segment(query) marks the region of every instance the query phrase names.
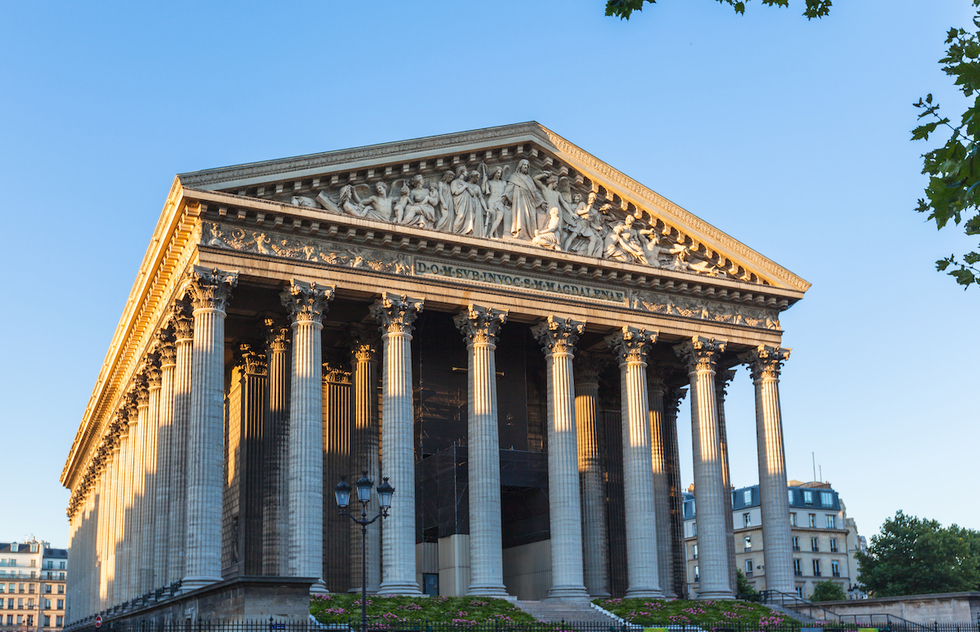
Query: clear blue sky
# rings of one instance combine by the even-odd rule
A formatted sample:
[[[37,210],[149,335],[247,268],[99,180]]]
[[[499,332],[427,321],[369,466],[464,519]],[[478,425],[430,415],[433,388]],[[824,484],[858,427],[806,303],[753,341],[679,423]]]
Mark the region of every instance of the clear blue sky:
[[[784,315],[785,345],[794,349],[781,383],[789,477],[812,479],[811,453],[867,536],[897,510],[980,529],[980,507],[975,498],[980,440],[976,410],[978,290],[964,291],[932,268],[935,259],[973,246],[953,229],[939,233],[912,210],[923,186],[920,155],[932,145],[909,142],[916,98],[931,91],[945,104],[962,104],[938,65],[947,28],[971,25],[969,0],[837,0],[829,18],[807,22],[799,0],[788,9],[767,8],[752,0],[744,17],[712,0],[662,0],[627,23],[603,16],[603,0],[486,2],[200,2],[6,3],[0,35],[0,169],[2,225],[0,317],[0,466],[5,484],[0,506],[0,541],[35,536],[67,546],[66,494],[57,481],[174,173],[531,120],[544,125],[813,283],[805,299]],[[743,368],[730,389],[728,417],[733,483],[739,486],[757,482],[752,386]],[[691,481],[689,411],[681,425],[685,485]]]

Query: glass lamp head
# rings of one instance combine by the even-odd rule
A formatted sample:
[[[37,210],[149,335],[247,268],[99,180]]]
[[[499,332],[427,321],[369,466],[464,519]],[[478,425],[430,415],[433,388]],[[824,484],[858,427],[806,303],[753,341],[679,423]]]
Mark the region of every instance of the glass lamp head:
[[[377,490],[379,498],[379,504],[382,510],[386,511],[390,508],[393,492],[395,491],[388,481],[388,477],[384,477],[381,485],[379,485]]]
[[[371,493],[374,483],[367,477],[367,471],[363,471],[361,476],[355,484],[357,491],[358,500],[362,503],[367,503],[370,501]]]
[[[349,506],[349,501],[352,488],[346,481],[342,475],[340,482],[334,487],[334,491],[337,504],[340,509],[345,509]]]

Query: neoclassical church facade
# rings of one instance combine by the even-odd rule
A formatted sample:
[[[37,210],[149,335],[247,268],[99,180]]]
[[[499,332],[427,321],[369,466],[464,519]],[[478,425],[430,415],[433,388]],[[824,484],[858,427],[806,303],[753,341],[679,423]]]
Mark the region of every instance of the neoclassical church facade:
[[[538,124],[528,123],[183,174],[174,181],[61,476],[70,491],[69,627],[96,617],[192,617],[213,606],[225,615],[282,614],[255,606],[268,591],[347,592],[366,582],[372,592],[580,599],[595,596],[683,597],[686,591],[679,459],[677,413],[686,396],[691,408],[700,574],[699,598],[732,598],[734,563],[724,408],[726,387],[740,364],[749,367],[755,392],[767,585],[790,592],[794,587],[778,382],[788,352],[781,344],[780,314],[802,297],[810,284]],[[363,471],[394,486],[390,516],[368,528],[366,576],[361,575],[360,529],[338,514],[332,491],[342,475],[353,482]]]

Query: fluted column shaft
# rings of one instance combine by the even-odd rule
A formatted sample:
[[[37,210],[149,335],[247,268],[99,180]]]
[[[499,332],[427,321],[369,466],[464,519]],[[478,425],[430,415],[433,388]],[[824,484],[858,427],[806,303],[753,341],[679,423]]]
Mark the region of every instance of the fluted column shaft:
[[[174,307],[173,323],[175,332],[175,347],[176,353],[173,380],[173,421],[171,441],[171,502],[169,514],[169,543],[168,570],[169,582],[174,582],[183,578],[186,573],[187,513],[188,456],[187,445],[190,422],[193,356],[193,322],[186,304],[179,302]]]
[[[109,497],[107,505],[109,510],[106,546],[107,554],[103,572],[107,595],[106,600],[106,608],[117,603],[116,597],[119,592],[118,575],[116,565],[116,557],[119,538],[119,527],[121,507],[120,503],[122,482],[121,473],[122,446],[125,440],[126,429],[127,425],[124,420],[120,420],[117,431],[117,435],[113,445],[109,481]]]
[[[715,368],[718,357],[725,349],[725,343],[696,336],[691,342],[679,345],[674,349],[687,360],[692,394],[692,421],[696,522],[698,534],[700,577],[699,599],[730,599],[734,597],[734,588],[731,584],[728,557],[726,522],[730,513],[729,491],[725,489],[718,422],[715,386]]]
[[[352,395],[351,400],[352,442],[350,474],[356,478],[360,472],[366,471],[371,481],[380,481],[380,470],[379,445],[380,433],[378,413],[377,368],[379,336],[377,331],[358,326],[351,329],[351,367]],[[367,592],[375,595],[381,587],[381,528],[368,528],[366,535],[366,548]],[[350,563],[350,592],[360,592],[362,585],[361,547],[356,545],[362,536],[360,525],[352,522],[350,526],[351,530]]]
[[[383,348],[382,393],[382,473],[395,488],[389,517],[384,524],[382,548],[383,565],[381,593],[416,595],[421,593],[416,579],[415,534],[415,472],[413,386],[411,366],[411,346],[413,323],[423,307],[423,300],[386,292],[371,308],[371,313],[381,324]]]
[[[108,501],[109,487],[108,483],[110,472],[112,450],[110,446],[113,439],[106,437],[107,444],[100,472],[98,489],[99,497],[98,534],[96,547],[97,563],[94,570],[96,571],[95,584],[93,591],[95,595],[94,611],[100,611],[106,607],[107,590],[105,573],[108,556],[108,535],[110,506]]]
[[[552,316],[532,328],[532,334],[542,344],[546,359],[547,391],[549,497],[552,562],[552,584],[547,597],[576,599],[589,597],[584,585],[583,551],[574,384],[573,363],[574,347],[585,326],[582,322]]]
[[[673,584],[673,555],[669,493],[667,469],[668,456],[664,428],[664,386],[662,376],[657,372],[648,382],[649,423],[651,438],[651,449],[656,530],[656,540],[659,584],[666,598],[672,599],[677,597]]]
[[[782,364],[789,356],[789,350],[762,346],[747,355],[755,389],[759,472],[766,584],[767,589],[790,593],[795,590],[791,529],[788,521],[789,507],[787,492],[787,481],[778,384]]]
[[[471,579],[467,594],[472,595],[503,597],[507,595],[503,582],[503,567],[501,521],[499,432],[498,424],[495,353],[497,336],[501,325],[506,322],[507,312],[475,305],[471,305],[455,317],[455,323],[465,338],[468,352],[468,460]]]
[[[727,430],[725,412],[725,401],[728,385],[735,376],[735,371],[730,369],[725,369],[716,371],[715,382],[720,449],[723,477],[723,486],[726,491],[726,537],[728,561],[728,567],[730,575],[730,583],[734,591],[737,587],[736,562],[735,550],[733,505],[727,436]]]
[[[263,537],[263,573],[268,576],[288,576],[288,514],[287,509],[288,465],[288,448],[289,396],[291,365],[289,350],[289,328],[271,317],[265,320],[269,381],[268,406],[265,435],[270,454],[265,465],[265,490]]]
[[[575,409],[577,433],[578,461],[581,491],[583,541],[589,544],[583,550],[583,574],[585,587],[592,597],[605,597],[610,595],[609,586],[607,523],[605,500],[606,496],[599,443],[598,405],[600,360],[591,354],[581,353],[575,364]]]
[[[133,519],[131,523],[131,533],[132,541],[130,568],[131,593],[134,597],[142,594],[145,590],[142,574],[145,565],[144,556],[149,535],[145,530],[144,506],[146,479],[146,453],[148,430],[148,391],[145,386],[145,376],[142,376],[143,383],[138,394],[138,421],[133,456]]]
[[[121,555],[117,553],[118,580],[121,592],[116,596],[119,602],[131,599],[133,595],[132,580],[134,512],[133,494],[134,490],[134,454],[138,439],[138,415],[137,410],[134,406],[128,410],[127,423],[128,431],[122,447],[122,454],[123,458],[121,476],[122,488],[120,526],[119,532]]]
[[[168,558],[175,553],[168,548],[170,540],[170,513],[176,509],[171,504],[171,485],[173,468],[172,455],[172,447],[174,412],[174,371],[176,364],[176,350],[172,333],[164,329],[160,336],[160,350],[161,372],[158,408],[158,422],[159,432],[157,452],[157,474],[155,504],[156,515],[155,530],[154,573],[156,586],[164,586],[177,579],[171,576]]]
[[[671,385],[665,387],[664,402],[664,420],[663,431],[666,461],[666,474],[669,497],[670,515],[673,589],[679,598],[687,598],[687,567],[683,523],[683,493],[681,481],[677,420],[681,400],[685,397],[688,389]]]
[[[155,571],[155,557],[158,534],[156,529],[157,489],[158,477],[157,466],[157,454],[160,412],[160,394],[162,386],[162,378],[158,355],[154,354],[149,359],[149,366],[147,370],[148,404],[146,415],[146,427],[144,431],[144,449],[142,470],[144,477],[143,501],[141,514],[142,546],[140,580],[141,584],[139,594],[143,594],[157,587],[157,579]]]
[[[650,343],[656,341],[656,333],[632,327],[623,327],[621,331],[607,338],[607,343],[618,359],[620,366],[624,485],[628,583],[627,597],[664,597],[659,582],[655,503],[646,358]]]
[[[222,508],[223,486],[224,352],[225,309],[233,287],[237,284],[237,274],[211,270],[195,266],[192,272],[190,288],[192,294],[194,321],[190,418],[187,446],[188,479],[187,488],[187,536],[185,574],[181,590],[188,591],[221,581]]]
[[[322,521],[323,517],[323,461],[322,452],[323,420],[321,319],[334,292],[333,286],[320,287],[316,284],[293,280],[281,295],[282,302],[287,307],[292,325],[292,365],[290,411],[289,467],[289,525],[290,533],[289,564],[291,576],[314,577],[318,580],[311,586],[311,592],[320,593],[327,592],[322,577],[323,543]]]

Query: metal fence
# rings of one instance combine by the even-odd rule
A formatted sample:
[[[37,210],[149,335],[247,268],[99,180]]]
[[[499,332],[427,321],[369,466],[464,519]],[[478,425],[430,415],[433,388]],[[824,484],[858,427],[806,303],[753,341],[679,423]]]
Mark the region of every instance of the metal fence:
[[[865,615],[863,621],[861,617],[847,617],[837,621],[819,621],[814,624],[790,625],[767,625],[736,623],[719,623],[715,625],[685,626],[634,625],[610,624],[594,622],[525,623],[487,622],[476,623],[460,622],[405,622],[389,621],[383,617],[371,617],[367,629],[372,632],[633,632],[666,630],[670,632],[802,632],[806,632],[818,628],[826,632],[854,632],[858,630],[876,629],[880,632],[980,632],[980,622],[969,624],[920,624],[908,622],[899,623]],[[273,620],[231,621],[200,619],[196,621],[107,621],[98,632],[360,632],[360,619],[353,619],[346,623],[322,624],[312,621],[277,621]],[[95,626],[86,628],[72,628],[93,630]]]

